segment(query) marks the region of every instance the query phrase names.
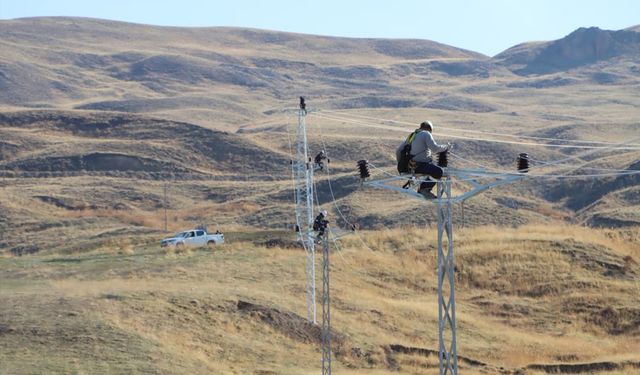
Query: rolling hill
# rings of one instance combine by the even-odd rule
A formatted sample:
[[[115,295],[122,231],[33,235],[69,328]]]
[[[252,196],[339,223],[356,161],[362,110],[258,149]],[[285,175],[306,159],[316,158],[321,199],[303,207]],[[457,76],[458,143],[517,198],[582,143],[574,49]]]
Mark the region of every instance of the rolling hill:
[[[295,114],[291,110],[300,94],[307,97],[313,111],[339,110],[330,118],[308,118],[311,150],[326,148],[332,159],[332,176],[319,176],[319,200],[328,208],[352,213],[348,220],[367,228],[406,224],[415,201],[398,202],[395,196],[359,190],[353,170],[355,161],[366,157],[382,167],[393,166],[393,147],[413,126],[389,126],[389,119],[411,124],[427,117],[443,127],[441,138],[456,142],[455,166],[469,168],[468,159],[489,167],[513,170],[514,156],[523,151],[542,161],[582,154],[579,150],[535,146],[539,141],[517,142],[494,134],[593,141],[627,141],[640,131],[638,116],[640,79],[635,74],[638,46],[635,30],[612,31],[582,28],[557,41],[520,44],[492,58],[432,41],[339,38],[234,28],[170,28],[82,18],[35,18],[0,21],[0,43],[4,52],[0,60],[0,169],[5,177],[2,204],[6,228],[18,226],[56,228],[56,222],[69,220],[69,215],[93,217],[129,232],[162,229],[157,211],[167,205],[172,217],[167,225],[177,229],[186,222],[270,228],[290,227],[291,194],[288,167]],[[587,180],[593,190],[581,191],[581,180],[534,181],[488,194],[469,204],[466,222],[470,225],[545,222],[558,219],[595,225],[634,225],[639,224],[636,176]],[[581,165],[603,169],[637,170],[637,153],[610,151],[575,159],[577,164],[558,166],[559,174]],[[20,238],[6,235],[2,247],[18,254],[42,249],[45,243],[18,245]],[[479,138],[497,138],[501,144],[462,136],[466,130],[481,132]],[[430,213],[412,220],[415,226],[434,221]],[[363,204],[370,193],[378,196],[379,206]],[[170,179],[168,202],[162,189]],[[329,189],[338,191],[335,207]],[[141,184],[128,184],[127,179],[149,181]],[[46,219],[37,213],[43,210],[52,216]],[[197,207],[200,216],[189,213]],[[449,126],[464,132],[451,132]]]
[[[543,43],[532,43],[516,46],[503,52],[494,58],[509,66],[511,70],[518,74],[528,75],[533,74],[546,74],[563,71],[582,66],[591,65],[598,62],[612,60],[617,58],[630,59],[637,63],[640,59],[640,34],[634,28],[616,31],[602,30],[596,27],[581,28],[561,39]]]
[[[438,142],[454,142],[450,167],[515,172],[515,156],[526,151],[532,160],[531,177],[454,206],[460,366],[463,373],[504,374],[592,373],[606,375],[634,373],[640,369],[638,287],[640,250],[640,174],[640,127],[640,29],[636,26],[616,31],[582,28],[556,41],[524,42],[492,57],[427,40],[341,38],[226,27],[194,28],[162,27],[85,18],[51,17],[0,21],[0,373],[153,373],[296,374],[318,373],[319,328],[304,319],[304,252],[294,239],[291,163],[298,97],[306,96],[309,112],[306,118],[310,154],[324,148],[331,159],[328,170],[316,173],[317,206],[330,212],[331,227],[359,229],[341,240],[332,253],[332,306],[335,371],[342,374],[437,373],[435,206],[393,193],[361,187],[354,161],[367,158],[374,166],[374,178],[395,173],[394,148],[420,121],[432,120]],[[213,250],[166,251],[157,247],[160,237],[198,224],[225,231],[227,244]],[[469,181],[456,181],[455,192],[469,187]]]
[[[153,244],[136,242],[112,242],[84,253],[0,258],[0,300],[0,362],[4,371],[13,374],[40,373],[118,373],[313,374],[319,372],[319,327],[304,319],[304,255],[301,249],[265,245],[264,240],[230,237],[234,242],[212,251],[199,249],[183,253],[166,253]],[[457,231],[457,276],[458,348],[461,374],[632,374],[640,369],[638,350],[640,307],[637,303],[639,233],[561,226],[484,227]],[[332,284],[333,372],[341,374],[438,374],[437,321],[435,233],[415,228],[362,233],[362,237],[346,237],[332,256]]]

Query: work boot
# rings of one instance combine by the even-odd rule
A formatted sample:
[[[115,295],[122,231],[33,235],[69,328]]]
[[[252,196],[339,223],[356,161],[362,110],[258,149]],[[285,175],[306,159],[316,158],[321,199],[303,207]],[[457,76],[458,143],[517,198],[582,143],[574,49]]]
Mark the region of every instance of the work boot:
[[[430,189],[422,189],[418,190],[418,193],[422,195],[428,200],[437,199],[437,197],[436,195],[432,193]]]

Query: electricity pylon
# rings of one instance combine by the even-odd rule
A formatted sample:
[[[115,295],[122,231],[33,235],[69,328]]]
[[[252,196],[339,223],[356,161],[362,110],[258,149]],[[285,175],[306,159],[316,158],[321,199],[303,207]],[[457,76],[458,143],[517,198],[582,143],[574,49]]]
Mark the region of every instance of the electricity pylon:
[[[462,202],[486,190],[522,179],[525,175],[514,173],[495,173],[477,169],[458,169],[443,167],[444,173],[442,179],[437,181],[437,199],[427,200],[421,195],[410,189],[411,187],[428,179],[410,176],[410,182],[401,187],[391,184],[407,180],[408,176],[400,176],[376,180],[364,181],[370,178],[367,160],[360,160],[358,164],[363,185],[391,190],[415,197],[423,201],[437,203],[438,237],[437,269],[438,277],[438,298],[439,366],[441,375],[449,374],[458,375],[457,336],[455,293],[455,270],[452,217],[453,204]],[[451,189],[453,177],[471,184],[471,189],[457,196],[453,196]],[[522,173],[528,171],[528,156],[522,153],[518,159],[518,170]],[[492,180],[494,181],[481,183],[480,181]],[[443,241],[446,233],[446,247]]]
[[[329,273],[330,269],[329,256],[330,250],[327,230],[321,237],[323,249],[322,276],[323,283],[322,306],[322,329],[321,333],[322,345],[322,375],[331,375],[331,328],[330,305],[330,282]]]
[[[295,181],[295,206],[296,228],[299,240],[305,249],[307,257],[306,264],[306,278],[307,319],[314,324],[317,322],[316,317],[316,297],[315,274],[315,247],[313,232],[314,211],[313,194],[313,165],[309,156],[308,149],[305,118],[307,113],[304,97],[300,97],[300,106],[298,112],[297,143],[296,150],[296,158],[293,162],[293,170]]]
[[[451,180],[446,177],[442,180],[437,182],[438,250],[437,258],[438,276],[438,295],[439,321],[438,325],[439,335],[439,354],[440,374],[457,374],[458,365],[457,360],[456,326],[455,305],[455,273],[453,242],[452,219]],[[443,243],[443,236],[445,232],[447,241],[446,252]]]

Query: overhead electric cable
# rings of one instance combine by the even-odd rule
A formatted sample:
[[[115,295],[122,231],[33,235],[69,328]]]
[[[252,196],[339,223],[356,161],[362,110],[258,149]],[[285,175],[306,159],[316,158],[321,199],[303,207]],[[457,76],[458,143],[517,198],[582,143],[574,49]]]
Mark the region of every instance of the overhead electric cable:
[[[639,139],[637,138],[625,142],[616,144],[609,146],[579,146],[557,145],[552,145],[534,144],[540,146],[545,146],[554,147],[565,146],[575,148],[584,148],[590,150],[580,154],[571,156],[548,163],[544,166],[533,166],[529,168],[529,171],[543,168],[544,167],[554,166],[568,160],[580,159],[582,157],[590,155],[598,152],[622,150],[630,149],[623,146]],[[358,121],[348,120],[324,116],[326,119],[334,121],[341,121],[354,123],[359,125],[396,131],[401,130],[397,128],[383,125],[374,125]],[[505,143],[521,144],[524,142],[518,142],[494,140],[484,140],[482,141]],[[640,150],[632,147],[631,150]],[[460,138],[462,137],[454,136],[454,138]]]
[[[372,252],[374,252],[359,235],[358,230],[355,230],[355,224],[349,221],[345,216],[339,206],[335,197],[331,181],[331,176],[328,163],[327,162],[326,168],[326,172],[329,190],[331,195],[332,201],[335,208],[338,213],[347,226],[348,228],[352,229],[354,233],[359,240],[366,249]],[[324,139],[324,133],[320,125],[318,127],[320,135],[320,139],[328,159],[330,161],[330,156],[325,144]]]
[[[600,144],[605,145],[612,145],[616,144],[615,142],[601,141],[574,140],[558,138],[521,135],[500,133],[473,129],[463,129],[446,126],[438,125],[438,128],[453,131],[468,133],[484,134],[498,136],[525,139],[532,139],[570,143]],[[416,126],[416,124],[410,122],[379,118],[348,113],[341,111],[323,110],[319,113],[336,113],[348,116],[371,120],[374,120],[382,122],[389,122],[406,125]],[[640,147],[640,144],[631,144],[628,146],[633,146]]]
[[[543,147],[578,149],[604,149],[627,150],[640,150],[640,145],[637,147],[620,147],[612,148],[612,146],[599,146],[577,145],[564,145],[545,143],[513,141],[485,138],[477,138],[457,135],[444,132],[438,132],[442,135],[449,138],[483,142],[508,144]],[[396,131],[406,132],[410,130],[386,125],[380,125],[372,124],[357,120],[321,115],[315,113],[310,115],[329,120],[350,123],[373,128],[386,129]]]
[[[579,167],[579,169],[584,169],[597,171],[616,172],[626,172],[630,169],[621,169],[601,167],[589,167],[584,165],[591,163],[598,161],[601,161],[601,159],[595,159],[590,161],[586,161],[585,164]],[[565,166],[569,168],[571,167],[575,167],[575,164],[568,164],[562,163],[556,164],[552,164],[552,161],[545,161],[532,158],[529,155],[529,161],[541,167],[546,167],[544,166],[552,165]],[[618,156],[617,154],[613,156]]]
[[[609,148],[602,150],[590,150],[579,153],[576,155],[572,155],[550,162],[543,166],[534,166],[528,169],[530,170],[545,168],[551,166],[556,166],[562,164],[567,161],[572,160],[581,160],[583,157],[592,155],[598,153],[608,151],[613,151],[617,148]],[[640,137],[634,138],[622,143],[617,144],[619,145],[624,145],[635,141],[640,139]],[[588,161],[586,162],[582,161],[586,164],[591,163]],[[564,167],[560,166],[559,168],[561,169]]]
[[[621,149],[625,150],[629,148],[623,146],[638,139],[633,139],[626,142],[610,145],[612,146],[580,146],[558,145],[550,145],[534,143],[480,139],[470,138],[473,140],[477,140],[491,142],[518,144],[528,144],[540,146],[581,148],[588,149],[586,152],[557,160],[553,162],[550,162],[543,166],[533,166],[529,168],[529,171],[545,167],[554,166],[568,160],[580,159],[581,157],[590,155],[599,152],[620,150]],[[326,119],[326,120],[347,122],[369,127],[378,128],[396,131],[402,131],[404,130],[388,126],[371,124],[355,120],[338,118],[331,116],[324,116],[314,113],[313,115],[317,117]],[[609,176],[613,174],[591,174],[590,177]],[[541,174],[537,175],[533,174],[528,174],[531,176],[543,176],[546,174]],[[558,178],[563,175],[553,175]],[[463,138],[459,136],[454,136],[454,138]],[[630,148],[633,150],[640,150],[635,148]]]

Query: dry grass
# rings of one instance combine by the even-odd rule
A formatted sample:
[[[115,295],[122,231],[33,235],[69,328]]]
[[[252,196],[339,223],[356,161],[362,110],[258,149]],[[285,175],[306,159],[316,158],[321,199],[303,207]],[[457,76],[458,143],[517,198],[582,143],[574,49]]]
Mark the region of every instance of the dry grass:
[[[139,245],[113,243],[113,248],[71,257],[56,255],[1,259],[0,279],[12,281],[0,288],[3,309],[0,322],[1,359],[11,373],[30,373],[47,369],[51,373],[66,373],[72,368],[61,364],[74,357],[73,369],[90,373],[127,372],[244,374],[263,371],[281,374],[317,373],[319,364],[318,343],[302,342],[286,326],[272,325],[235,307],[240,300],[304,316],[304,254],[299,250],[260,247],[247,242],[234,242],[212,249],[195,249],[182,253],[170,253]],[[640,269],[636,263],[620,274],[610,275],[598,265],[602,260],[613,264],[627,257],[639,258],[637,239],[629,241],[623,232],[569,227],[528,226],[512,229],[484,227],[456,231],[458,339],[459,355],[487,363],[484,368],[460,362],[463,373],[498,373],[498,367],[517,369],[533,364],[639,361],[637,341],[640,307],[637,302]],[[362,233],[346,237],[332,256],[332,323],[341,343],[335,350],[334,372],[347,374],[436,373],[434,357],[390,352],[387,348],[392,344],[429,349],[437,348],[437,302],[435,296],[435,233],[431,230],[413,228]],[[57,347],[57,354],[34,359],[27,353],[11,349],[17,346],[47,352]],[[617,327],[597,319],[609,307],[618,323]],[[85,335],[99,340],[100,351],[86,352]],[[117,250],[133,246],[133,252]]]
[[[447,127],[570,139],[627,141],[638,136],[638,81],[624,61],[576,69],[562,74],[578,83],[559,87],[516,87],[540,78],[519,76],[499,67],[488,75],[450,75],[423,67],[434,62],[474,63],[468,53],[424,41],[434,55],[421,57],[387,54],[369,40],[348,40],[230,29],[184,30],[86,20],[1,21],[0,34],[7,36],[7,68],[26,78],[0,94],[21,104],[0,104],[2,112],[26,110],[11,123],[0,122],[1,169],[13,162],[99,152],[124,154],[175,170],[189,168],[228,180],[156,180],[147,173],[128,177],[84,174],[41,178],[6,178],[0,184],[0,373],[138,373],[307,374],[318,372],[318,344],[297,339],[290,331],[237,309],[237,301],[246,300],[282,312],[304,315],[304,254],[298,249],[264,248],[263,243],[273,237],[291,238],[275,232],[253,232],[254,228],[291,229],[292,200],[287,132],[297,121],[286,109],[304,92],[314,110],[348,108],[342,115],[367,116],[416,124],[427,118],[435,122],[438,141],[455,141],[458,154],[482,165],[513,170],[513,156],[522,151],[541,161],[567,157],[561,150],[463,140]],[[458,230],[462,224],[456,207],[456,245],[460,355],[487,362],[486,368],[461,364],[463,373],[498,373],[500,365],[513,371],[535,363],[638,361],[638,311],[640,247],[638,205],[632,181],[622,184],[545,181],[533,179],[476,198],[465,205],[468,229]],[[367,230],[344,238],[332,259],[334,329],[344,339],[336,354],[336,374],[436,373],[434,357],[389,351],[392,343],[420,349],[436,349],[436,239],[432,206],[384,192],[357,188],[353,161],[365,158],[380,166],[393,166],[393,148],[414,126],[367,120],[366,124],[307,117],[310,150],[328,149],[338,203],[352,221]],[[228,244],[217,248],[161,251],[156,246],[164,228],[164,186],[168,186],[168,231],[178,231],[203,223],[227,233]],[[638,152],[600,154],[588,166],[626,169],[638,157]],[[588,77],[604,72],[624,77],[624,84],[595,84]],[[627,225],[627,229],[596,229],[566,225],[570,222],[592,223],[596,218],[606,225]],[[376,98],[415,101],[406,108],[377,107]],[[374,71],[339,79],[322,69]],[[206,78],[215,68],[235,79],[232,83]],[[78,109],[92,104],[141,114]],[[326,195],[320,205],[332,211],[332,225],[342,224]],[[126,121],[102,134],[101,126],[124,117]],[[326,176],[318,175],[319,193],[327,195]],[[193,140],[211,141],[211,147],[192,148]],[[29,116],[43,116],[39,122],[22,124]],[[472,104],[496,110],[476,113]],[[473,167],[452,158],[453,167]],[[578,208],[570,209],[569,200],[579,197]],[[427,108],[435,102],[456,108]],[[606,373],[634,372],[635,366]],[[264,71],[258,67],[282,60]],[[10,253],[37,255],[13,258]],[[54,110],[33,110],[44,105]]]

